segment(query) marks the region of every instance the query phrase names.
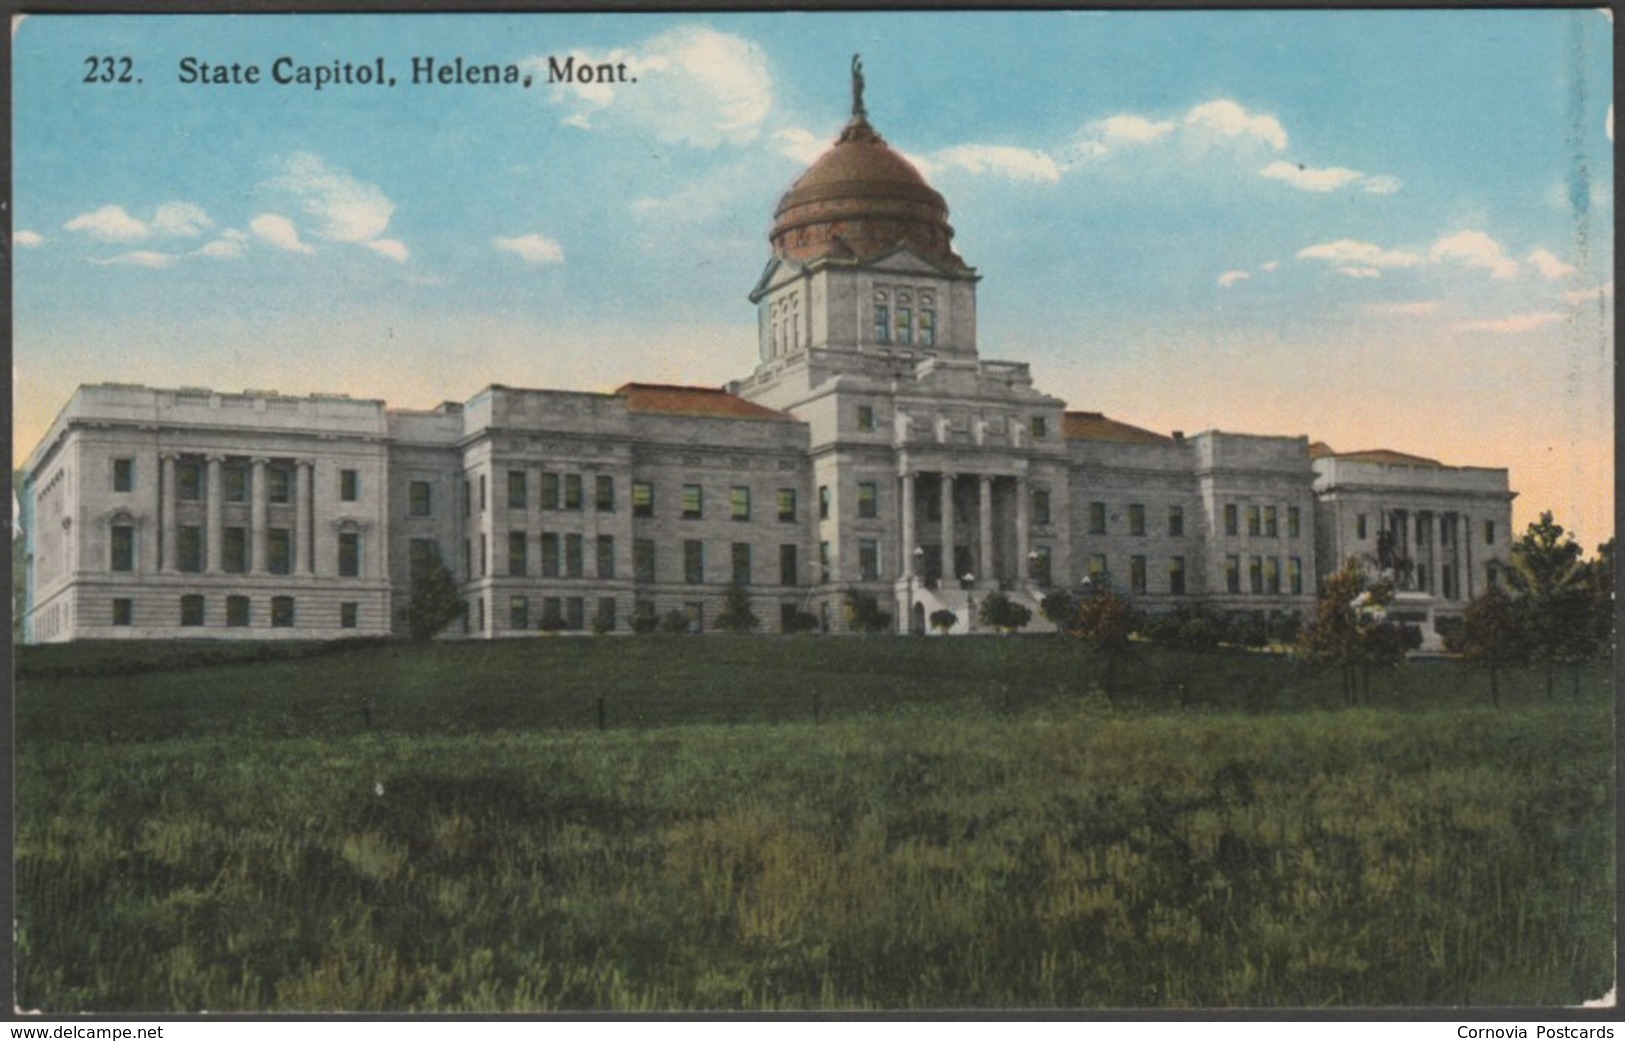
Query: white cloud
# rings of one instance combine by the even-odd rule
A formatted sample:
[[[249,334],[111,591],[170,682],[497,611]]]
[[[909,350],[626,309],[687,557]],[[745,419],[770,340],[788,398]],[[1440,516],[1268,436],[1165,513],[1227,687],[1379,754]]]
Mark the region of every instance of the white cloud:
[[[1341,167],[1316,168],[1283,161],[1274,161],[1259,171],[1264,178],[1283,181],[1293,187],[1312,192],[1326,193],[1352,186],[1373,194],[1393,194],[1402,188],[1401,179],[1387,175],[1368,176],[1357,170]]]
[[[1526,259],[1546,280],[1555,280],[1563,278],[1575,272],[1577,268],[1564,262],[1554,254],[1547,250],[1540,248],[1531,252]]]
[[[1563,293],[1565,301],[1572,305],[1579,305],[1611,298],[1614,296],[1614,284],[1612,280],[1586,290],[1570,291]]]
[[[1430,249],[1429,256],[1434,262],[1454,261],[1469,267],[1488,270],[1494,278],[1506,280],[1516,276],[1519,270],[1517,262],[1506,255],[1501,245],[1485,233],[1477,231],[1465,231],[1439,239]]]
[[[574,58],[576,67],[606,64],[625,68],[629,83],[563,84],[557,95],[579,106],[565,121],[582,128],[604,126],[598,115],[621,118],[666,140],[709,149],[724,143],[741,144],[756,140],[773,104],[773,85],[763,50],[745,38],[695,26],[684,26],[658,34],[637,47],[598,54],[575,50],[554,59]],[[534,75],[547,78],[549,57],[532,57],[523,63]]]
[[[1221,288],[1229,288],[1241,281],[1252,277],[1250,273],[1244,270],[1233,270],[1227,271],[1220,275],[1217,281],[1217,285]]]
[[[516,237],[495,237],[491,241],[497,249],[513,253],[529,264],[564,263],[564,253],[561,244],[535,233]]]
[[[157,234],[183,237],[197,237],[213,223],[202,208],[192,203],[180,202],[169,202],[158,206],[151,224],[151,230]]]
[[[1373,268],[1408,268],[1421,262],[1421,256],[1402,250],[1387,250],[1375,244],[1346,239],[1312,245],[1301,250],[1295,255],[1299,259],[1323,260],[1362,272],[1351,277],[1375,277],[1363,272]]]
[[[1015,180],[1045,183],[1055,183],[1060,180],[1061,170],[1055,160],[1044,152],[1009,146],[972,144],[951,147],[934,153],[926,163],[929,167],[956,168],[974,174],[993,174],[1005,176]]]
[[[30,230],[22,229],[16,231],[13,236],[13,244],[19,248],[33,248],[43,244],[46,240],[43,236]]]
[[[1375,279],[1381,277],[1381,271],[1376,267],[1344,266],[1336,269],[1341,273],[1351,278],[1364,279]]]
[[[1564,321],[1569,316],[1559,312],[1535,312],[1514,315],[1501,318],[1460,323],[1456,327],[1459,331],[1499,333],[1517,333],[1531,331]]]
[[[805,165],[809,165],[822,155],[829,146],[830,142],[819,138],[811,132],[801,128],[785,128],[775,132],[773,136],[774,146],[778,153]]]
[[[1436,313],[1439,307],[1439,302],[1434,300],[1421,300],[1419,301],[1374,303],[1368,306],[1367,310],[1375,314],[1398,317],[1420,317]]]
[[[198,255],[218,259],[235,259],[241,257],[245,251],[247,242],[247,234],[235,229],[225,229],[219,238],[194,251]]]
[[[128,214],[120,205],[106,205],[94,211],[76,216],[62,226],[65,230],[85,233],[98,240],[111,242],[134,241],[148,237],[150,230],[146,224]]]
[[[107,265],[138,266],[153,269],[166,268],[173,265],[178,259],[175,255],[152,251],[142,251],[130,252],[106,259],[94,260],[96,264]]]
[[[1398,177],[1391,175],[1374,175],[1363,178],[1359,188],[1367,193],[1387,195],[1397,193],[1403,186],[1403,181]]]
[[[1272,115],[1256,115],[1247,111],[1243,106],[1229,99],[1217,99],[1194,107],[1185,115],[1185,126],[1204,128],[1227,137],[1251,136],[1266,142],[1278,151],[1285,150],[1288,140],[1287,133],[1279,121]]]
[[[1261,265],[1260,269],[1265,272],[1272,272],[1278,269],[1280,263],[1274,259]]]
[[[304,213],[314,221],[313,234],[330,241],[363,244],[380,236],[387,228],[396,206],[377,185],[358,180],[346,172],[330,168],[318,157],[309,153],[296,153],[282,163],[282,171],[268,182],[271,188],[293,195]]]
[[[1138,115],[1128,114],[1119,114],[1107,118],[1096,124],[1099,131],[1109,140],[1139,143],[1156,141],[1174,132],[1178,125],[1170,121],[1154,122]]]
[[[315,253],[314,249],[300,240],[298,233],[294,226],[288,219],[276,214],[263,214],[254,218],[250,223],[250,229],[257,236],[266,242],[285,251],[304,254]]]
[[[393,239],[376,239],[362,243],[368,248],[381,255],[397,262],[404,263],[410,258],[410,252],[403,242]]]

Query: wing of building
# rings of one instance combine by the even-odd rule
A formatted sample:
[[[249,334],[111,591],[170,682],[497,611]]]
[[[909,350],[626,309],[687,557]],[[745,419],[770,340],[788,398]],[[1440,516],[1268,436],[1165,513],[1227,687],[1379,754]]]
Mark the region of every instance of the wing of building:
[[[860,103],[837,141],[786,192],[775,210],[769,262],[750,296],[760,315],[756,370],[724,389],[629,383],[609,395],[490,386],[467,402],[426,411],[392,410],[377,400],[101,384],[79,388],[28,460],[20,501],[25,540],[24,638],[34,642],[128,637],[327,638],[405,633],[415,580],[440,560],[458,581],[466,611],[445,634],[500,638],[557,628],[628,631],[679,611],[700,631],[713,625],[730,585],[744,586],[767,631],[814,619],[826,630],[845,630],[845,594],[866,592],[915,632],[939,609],[956,613],[955,632],[975,629],[975,602],[996,589],[1034,609],[1048,590],[1109,583],[1153,611],[1194,603],[1233,612],[1308,612],[1316,579],[1353,556],[1387,569],[1441,614],[1457,613],[1509,551],[1511,496],[1506,469],[1461,468],[1388,450],[1337,453],[1304,437],[1149,431],[1095,412],[1074,411],[1035,387],[1025,362],[984,359],[977,348],[977,273],[955,250],[947,203],[869,124]]]

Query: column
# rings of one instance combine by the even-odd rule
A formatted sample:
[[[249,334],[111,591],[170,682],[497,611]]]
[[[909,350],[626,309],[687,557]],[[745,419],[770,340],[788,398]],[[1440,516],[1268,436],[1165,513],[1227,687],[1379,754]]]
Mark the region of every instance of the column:
[[[210,573],[219,573],[222,569],[222,515],[221,511],[222,495],[221,477],[222,457],[218,455],[210,455],[207,460],[206,491],[206,541],[205,545],[206,571]]]
[[[312,575],[314,557],[313,534],[313,480],[314,459],[300,459],[297,464],[295,555],[296,562],[295,573],[302,575]]]
[[[978,562],[979,574],[990,581],[997,577],[994,566],[993,521],[992,502],[993,476],[984,474],[979,476],[979,513],[980,541]]]
[[[1017,476],[1016,483],[1016,553],[1021,584],[1025,585],[1030,577],[1028,570],[1029,566],[1030,492],[1026,477]]]
[[[917,540],[915,504],[915,474],[905,473],[902,477],[902,543],[903,569],[905,576],[912,577],[916,575],[917,569],[916,552]]]
[[[167,572],[177,571],[177,536],[176,509],[177,493],[176,484],[177,454],[165,453],[162,457],[162,481],[163,485],[161,511],[162,518],[161,549],[162,560],[161,569]]]
[[[251,551],[251,573],[262,575],[266,573],[267,557],[268,515],[267,458],[255,457],[252,461],[251,484],[251,520],[249,536]]]
[[[955,569],[954,538],[953,486],[954,478],[953,473],[943,472],[941,476],[941,494],[942,574],[945,581],[956,581],[961,577]]]
[[[1462,588],[1466,591],[1466,599],[1470,600],[1475,597],[1475,586],[1473,570],[1471,530],[1471,518],[1464,512],[1460,517],[1461,529],[1461,569],[1466,582]]]

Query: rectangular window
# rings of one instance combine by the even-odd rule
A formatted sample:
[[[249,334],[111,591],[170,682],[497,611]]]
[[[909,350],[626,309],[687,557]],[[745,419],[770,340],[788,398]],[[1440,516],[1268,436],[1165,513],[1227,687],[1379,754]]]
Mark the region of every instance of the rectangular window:
[[[340,497],[341,501],[351,502],[359,500],[359,474],[357,470],[351,469],[341,469],[339,473]]]
[[[731,580],[735,585],[745,586],[751,584],[751,547],[750,543],[734,542],[731,548]]]
[[[508,542],[508,575],[516,577],[522,577],[526,575],[528,570],[528,540],[527,533],[523,531],[510,531]]]
[[[1264,578],[1266,591],[1272,595],[1278,595],[1281,591],[1278,557],[1264,557]]]
[[[1046,545],[1038,545],[1032,550],[1031,571],[1030,577],[1042,586],[1048,586],[1052,584],[1052,557],[1051,548]]]
[[[912,310],[907,307],[898,307],[894,325],[896,342],[901,345],[907,346],[913,343]]]
[[[828,519],[830,514],[830,493],[827,485],[820,485],[818,489],[818,506],[820,519]]]
[[[474,576],[473,572],[474,560],[473,542],[471,539],[464,542],[461,548],[462,552],[463,573],[466,581],[472,581]]]
[[[1273,505],[1264,506],[1264,536],[1269,537],[1278,537],[1277,507]]]
[[[1105,579],[1108,574],[1108,562],[1105,554],[1091,554],[1089,558],[1087,575],[1091,582],[1097,582]]]
[[[111,570],[115,572],[129,572],[134,570],[135,560],[135,530],[133,526],[125,525],[114,525],[111,530]]]
[[[652,483],[647,481],[634,481],[632,487],[633,516],[638,517],[652,517],[654,513],[654,495]]]
[[[862,432],[872,432],[875,428],[874,410],[872,406],[860,404],[857,408],[857,429]]]
[[[283,466],[275,466],[267,469],[268,501],[274,504],[289,504],[292,499],[292,475],[290,470]]]
[[[528,474],[522,470],[509,470],[507,476],[508,508],[524,510],[528,504]]]
[[[411,581],[417,583],[426,580],[434,562],[438,560],[438,548],[434,539],[413,538],[409,544],[409,575]]]
[[[777,510],[778,520],[782,522],[792,522],[796,521],[797,505],[797,494],[795,488],[779,488],[777,494]]]
[[[821,541],[819,547],[820,581],[826,583],[831,582],[831,549],[829,541]]]
[[[1253,555],[1249,560],[1249,591],[1254,594],[1260,594],[1264,591],[1263,578],[1263,565],[1262,558]]]
[[[585,598],[578,596],[564,598],[565,626],[571,630],[582,630],[585,626]]]
[[[486,577],[490,566],[489,553],[489,542],[488,537],[485,533],[481,533],[479,537],[479,573],[482,578]]]
[[[689,584],[702,584],[704,580],[704,543],[699,540],[684,540],[684,581]]]
[[[779,552],[780,577],[779,581],[782,586],[795,586],[799,582],[798,559],[798,547],[794,544],[781,544]]]
[[[483,473],[478,476],[478,506],[479,512],[484,513],[487,507],[487,476]],[[482,613],[484,603],[483,598],[479,601]],[[484,627],[483,624],[479,627],[483,631]]]
[[[695,633],[704,632],[704,606],[702,602],[688,602],[683,606],[688,618],[689,631]]]
[[[1223,511],[1224,535],[1229,536],[1238,536],[1238,507],[1234,504],[1225,504]]]
[[[1429,588],[1429,579],[1430,575],[1427,563],[1418,561],[1415,566],[1416,586],[1418,591],[1423,592],[1427,592]]]
[[[430,516],[432,512],[432,484],[427,481],[411,481],[408,486],[409,510],[409,516]]]
[[[1425,545],[1429,540],[1430,533],[1428,529],[1428,522],[1429,518],[1425,515],[1419,513],[1415,519],[1415,536],[1416,542],[1420,545]]]
[[[464,517],[470,517],[472,510],[472,486],[470,481],[465,478],[462,488],[463,493],[462,500],[462,512]]]
[[[341,577],[358,577],[360,569],[360,534],[353,532],[340,532],[338,544],[338,572]]]
[[[1288,570],[1289,592],[1294,595],[1301,595],[1303,591],[1303,582],[1301,558],[1293,557],[1288,560]]]
[[[583,539],[580,534],[569,533],[564,536],[564,561],[565,577],[572,578],[579,578],[584,576],[584,550]]]
[[[1170,558],[1168,567],[1169,585],[1169,592],[1173,595],[1184,595],[1186,591],[1186,583],[1185,560],[1184,556],[1175,556]]]
[[[1031,524],[1048,526],[1051,522],[1050,495],[1048,489],[1042,488],[1034,488],[1031,492]]]
[[[271,625],[278,628],[293,627],[295,623],[295,599],[290,596],[274,596],[271,601]]]
[[[541,476],[541,496],[540,505],[543,510],[556,510],[560,508],[561,490],[560,475],[545,471]]]
[[[177,495],[180,500],[197,501],[204,497],[204,467],[200,462],[182,460],[176,466]]]
[[[599,579],[612,579],[615,575],[615,560],[614,539],[613,535],[597,535],[596,540],[596,574]]]
[[[1168,535],[1172,537],[1180,537],[1184,535],[1184,521],[1183,508],[1177,505],[1168,507],[1167,518],[1167,527]]]
[[[1147,592],[1147,558],[1143,555],[1133,555],[1130,559],[1130,589],[1133,594],[1142,595]]]
[[[486,628],[486,615],[485,598],[482,596],[476,598],[474,602],[476,619],[476,630],[483,632]]]
[[[1247,533],[1249,537],[1259,537],[1262,533],[1260,509],[1258,505],[1247,505]]]
[[[183,526],[178,527],[177,536],[177,568],[183,572],[201,572],[204,568],[204,553],[203,530],[196,526]]]
[[[528,598],[523,595],[511,595],[509,606],[509,628],[515,630],[526,630],[530,628]]]
[[[226,502],[246,502],[249,498],[249,468],[241,462],[226,462],[222,468],[223,497]]]
[[[205,597],[198,594],[187,594],[180,597],[180,625],[188,627],[202,627],[205,623]]]
[[[1299,507],[1293,506],[1287,507],[1287,534],[1289,538],[1298,538],[1301,534],[1301,519]]]
[[[919,318],[919,327],[920,331],[919,340],[921,346],[929,348],[935,346],[935,311],[930,309],[922,309]]]
[[[1368,536],[1367,523],[1366,515],[1362,513],[1356,516],[1356,536],[1358,540],[1366,540]]]
[[[1145,514],[1145,508],[1143,504],[1130,504],[1128,508],[1129,534],[1133,535],[1142,536],[1146,533]]]
[[[615,506],[614,479],[612,475],[604,474],[595,475],[594,486],[594,497],[595,509],[599,512],[614,512]]]
[[[1106,534],[1106,504],[1102,502],[1090,502],[1088,512],[1088,533],[1093,534]]]
[[[687,519],[700,519],[703,515],[703,494],[701,485],[695,484],[684,484],[682,491],[682,518]]]
[[[598,601],[594,627],[599,632],[613,632],[617,626],[617,600],[613,597],[601,597]]]
[[[1485,520],[1483,524],[1484,541],[1486,545],[1493,545],[1495,541],[1495,523],[1491,520]]]
[[[112,625],[117,626],[133,626],[133,600],[128,598],[117,598],[112,601]]]
[[[1225,570],[1226,592],[1233,594],[1241,593],[1240,560],[1239,555],[1227,555],[1225,559]]]
[[[749,521],[751,513],[751,499],[749,487],[741,486],[733,486],[729,492],[730,516],[733,521]]]
[[[358,604],[354,602],[341,602],[340,607],[340,627],[346,629],[353,629],[358,627]]]
[[[222,530],[221,563],[222,570],[228,573],[240,574],[248,571],[248,544],[247,529],[243,527],[227,527]]]
[[[564,628],[563,601],[561,597],[549,596],[542,599],[542,614],[540,626],[543,630],[556,630]]]
[[[860,539],[858,545],[860,578],[865,581],[875,581],[879,579],[879,554],[878,541],[871,539]]]
[[[578,473],[565,474],[563,491],[564,499],[563,508],[567,510],[581,510],[583,506],[584,489],[582,475]]]
[[[858,518],[874,518],[878,516],[877,487],[874,482],[860,482],[857,487],[858,493]]]
[[[1040,416],[1032,416],[1030,423],[1031,436],[1034,441],[1041,441],[1047,439],[1047,421],[1046,417]]]
[[[547,532],[540,536],[542,577],[560,577],[560,539],[557,533]]]
[[[130,458],[115,458],[113,462],[113,492],[132,492],[134,487],[134,460]]]
[[[890,314],[888,306],[884,304],[877,304],[875,308],[875,318],[874,331],[876,342],[883,344],[889,343],[891,339],[890,322]]]
[[[635,581],[641,584],[653,584],[656,579],[656,556],[654,540],[636,539],[633,548]]]

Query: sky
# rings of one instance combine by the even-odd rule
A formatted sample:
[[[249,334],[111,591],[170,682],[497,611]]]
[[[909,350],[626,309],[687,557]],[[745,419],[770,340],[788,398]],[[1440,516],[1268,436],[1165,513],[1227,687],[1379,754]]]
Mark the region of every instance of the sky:
[[[1343,451],[1387,447],[1461,465],[1509,467],[1518,529],[1548,509],[1590,549],[1613,534],[1613,252],[1612,21],[1598,10],[506,15],[33,16],[13,24],[14,460],[25,459],[78,384],[100,382],[351,394],[414,409],[467,399],[487,383],[607,391],[629,380],[717,385],[749,374],[757,358],[755,313],[746,298],[768,258],[767,234],[778,197],[837,134],[850,113],[850,56],[862,52],[870,122],[947,197],[958,252],[979,270],[978,327],[983,357],[1029,362],[1040,390],[1151,429],[1307,435]],[[513,83],[413,83],[413,58],[513,69]],[[288,71],[382,66],[395,85],[273,83],[279,58]],[[549,83],[550,61],[624,65],[626,83]],[[183,83],[197,65],[257,67],[259,83]]]

